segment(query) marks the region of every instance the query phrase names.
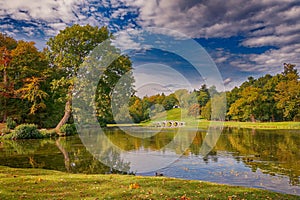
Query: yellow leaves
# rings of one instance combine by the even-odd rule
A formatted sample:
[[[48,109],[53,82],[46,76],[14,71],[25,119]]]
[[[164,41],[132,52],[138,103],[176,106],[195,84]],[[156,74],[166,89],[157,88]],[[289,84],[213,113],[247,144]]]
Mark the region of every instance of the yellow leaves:
[[[34,183],[36,184],[42,182],[44,180],[41,178],[37,178]]]
[[[136,189],[140,188],[140,185],[137,183],[133,183],[129,185],[129,189]]]
[[[45,109],[46,105],[43,102],[44,99],[48,97],[48,94],[42,90],[40,88],[40,82],[44,81],[44,78],[32,77],[31,78],[27,78],[24,80],[25,84],[23,87],[16,91],[16,94],[21,96],[19,98],[27,100],[33,104],[30,109],[30,114],[34,114],[38,109]]]

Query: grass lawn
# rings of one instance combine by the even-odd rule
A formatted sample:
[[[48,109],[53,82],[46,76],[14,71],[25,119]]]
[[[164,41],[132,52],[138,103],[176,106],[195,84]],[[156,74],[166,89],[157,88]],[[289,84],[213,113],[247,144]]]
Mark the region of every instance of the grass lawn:
[[[141,124],[145,126],[150,125],[154,121],[173,120],[185,121],[187,126],[203,128],[203,129],[207,129],[211,122],[203,119],[199,119],[194,117],[191,117],[187,115],[187,111],[183,109],[175,108],[177,109],[172,109],[168,111],[163,114],[162,113],[155,115],[157,116],[152,117],[151,121],[146,122]],[[243,122],[227,121],[223,123],[224,127],[230,127],[245,128],[266,129],[300,129],[300,122],[254,122],[256,123],[250,122]]]
[[[122,175],[98,175],[68,174],[62,172],[38,169],[19,169],[4,167],[0,166],[0,199],[36,199],[98,199],[173,199],[183,200],[192,199],[281,199],[299,199],[299,196],[290,195],[255,189],[241,187],[216,184],[199,181],[192,181],[169,178],[161,177],[146,177]]]

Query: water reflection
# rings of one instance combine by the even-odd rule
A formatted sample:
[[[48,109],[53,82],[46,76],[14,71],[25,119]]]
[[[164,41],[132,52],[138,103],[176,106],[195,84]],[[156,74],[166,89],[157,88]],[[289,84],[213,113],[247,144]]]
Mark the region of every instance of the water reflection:
[[[195,136],[194,130],[185,129],[180,132],[182,141],[171,148],[165,148],[178,133],[174,129],[164,130],[154,136],[146,137],[136,137],[131,136],[138,133],[139,129],[127,128],[134,133],[130,136],[118,129],[115,128],[106,130],[106,135],[112,143],[125,152],[129,152],[139,154],[145,153],[145,160],[149,159],[148,155],[154,155],[158,153],[166,158],[175,157],[182,154],[181,158],[177,160],[171,165],[159,170],[166,176],[194,179],[254,187],[259,187],[272,190],[300,195],[300,171],[299,167],[300,163],[300,134],[296,131],[290,131],[284,130],[278,131],[242,129],[229,129],[224,130],[216,145],[208,155],[204,156],[201,153],[201,146],[206,136],[206,132],[198,131]],[[1,141],[0,145],[0,165],[4,165],[13,167],[42,168],[66,171],[73,173],[109,173],[114,170],[130,172],[135,164],[134,162],[129,163],[124,158],[124,154],[113,151],[95,131],[86,132],[86,137],[91,141],[87,151],[78,136],[74,137],[61,138],[54,140]],[[112,168],[107,166],[98,161],[99,158],[114,167]],[[191,139],[192,136],[194,138],[192,143],[188,148],[184,148]],[[142,173],[142,175],[154,175],[155,171],[148,173]]]

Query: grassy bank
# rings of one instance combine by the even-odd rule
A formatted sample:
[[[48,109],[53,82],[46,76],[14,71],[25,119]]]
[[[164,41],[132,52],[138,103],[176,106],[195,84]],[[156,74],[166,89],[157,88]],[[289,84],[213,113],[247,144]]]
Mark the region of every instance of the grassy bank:
[[[157,116],[152,117],[152,121],[147,121],[149,122],[142,123],[142,125],[146,126],[150,125],[154,121],[175,120],[187,122],[186,123],[187,126],[203,128],[203,129],[207,129],[210,125],[210,121],[193,117],[191,117],[187,115],[187,111],[183,109],[171,109],[165,113],[161,113],[156,115]],[[256,123],[250,122],[243,122],[227,121],[223,123],[224,127],[248,128],[261,129],[300,129],[300,122],[254,122]]]
[[[300,122],[254,122],[256,123],[250,122],[241,122],[227,121],[223,123],[224,127],[241,128],[261,129],[268,129],[270,130],[281,129],[300,130]],[[198,122],[194,122],[188,125],[195,126],[197,126],[196,124],[198,123],[198,125],[199,128],[203,128],[205,129],[209,127],[210,123],[210,121],[203,120],[199,120]]]
[[[264,129],[300,129],[300,122],[254,122],[256,123],[248,122],[226,122],[223,124],[227,127],[231,127],[246,128]]]
[[[182,200],[193,199],[279,199],[299,199],[299,196],[287,195],[262,190],[216,184],[198,181],[191,181],[176,179],[161,177],[147,177],[116,175],[95,175],[69,174],[61,172],[38,169],[16,169],[0,166],[0,199],[78,199],[178,199]]]

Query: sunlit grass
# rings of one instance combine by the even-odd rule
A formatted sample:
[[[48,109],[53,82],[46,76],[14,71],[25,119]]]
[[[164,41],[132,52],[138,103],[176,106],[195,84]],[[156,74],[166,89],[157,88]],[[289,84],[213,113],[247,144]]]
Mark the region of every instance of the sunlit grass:
[[[231,199],[299,199],[299,196],[282,194],[261,190],[235,186],[216,184],[199,181],[192,181],[161,177],[146,177],[122,175],[98,175],[70,174],[54,171],[38,169],[16,169],[5,167],[0,167],[0,199],[90,199]]]
[[[160,113],[152,117],[151,120],[148,121],[140,124],[145,125],[152,125],[150,124],[156,121],[171,120],[178,120],[186,122],[187,127],[188,126],[195,127],[206,129],[209,127],[211,122],[207,120],[193,117],[192,116],[188,116],[187,111],[188,110],[183,109],[175,108],[177,109],[172,109],[163,113]],[[224,127],[248,128],[261,129],[300,129],[300,122],[290,122],[292,121],[286,122],[242,122],[230,121],[226,121],[223,123]]]

